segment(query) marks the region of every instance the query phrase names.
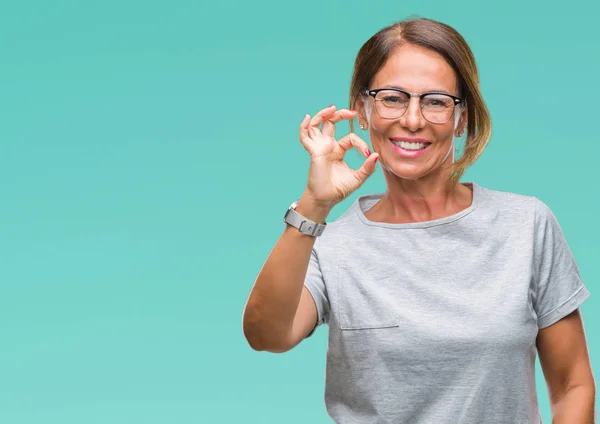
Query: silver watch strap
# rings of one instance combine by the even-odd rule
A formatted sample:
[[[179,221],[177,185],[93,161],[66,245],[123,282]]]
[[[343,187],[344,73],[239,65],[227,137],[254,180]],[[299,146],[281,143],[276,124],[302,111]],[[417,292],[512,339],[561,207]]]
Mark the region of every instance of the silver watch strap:
[[[317,223],[303,216],[294,210],[295,209],[290,208],[283,221],[297,228],[301,232],[308,235],[315,236],[320,236],[326,228],[326,224]]]

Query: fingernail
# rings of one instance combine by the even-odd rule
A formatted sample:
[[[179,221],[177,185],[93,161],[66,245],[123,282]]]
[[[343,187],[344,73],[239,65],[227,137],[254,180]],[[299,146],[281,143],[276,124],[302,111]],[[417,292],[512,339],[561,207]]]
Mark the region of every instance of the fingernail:
[[[336,105],[332,104],[329,106],[327,107],[329,108],[333,107]]]
[[[372,154],[370,150],[368,149],[366,149],[366,153],[367,157],[371,155]]]

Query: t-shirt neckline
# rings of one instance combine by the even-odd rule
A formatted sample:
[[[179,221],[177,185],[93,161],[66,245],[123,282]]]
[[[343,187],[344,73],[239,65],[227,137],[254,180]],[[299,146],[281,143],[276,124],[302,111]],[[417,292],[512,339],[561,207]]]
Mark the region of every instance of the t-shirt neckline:
[[[364,214],[379,201],[383,195],[383,193],[360,196],[356,201],[354,207],[356,213],[361,221],[367,225],[387,228],[400,229],[407,229],[424,228],[447,224],[463,218],[475,210],[478,206],[480,194],[480,187],[474,182],[466,182],[462,184],[472,187],[473,195],[471,206],[455,214],[446,217],[428,221],[408,223],[393,223],[377,222],[369,220]]]

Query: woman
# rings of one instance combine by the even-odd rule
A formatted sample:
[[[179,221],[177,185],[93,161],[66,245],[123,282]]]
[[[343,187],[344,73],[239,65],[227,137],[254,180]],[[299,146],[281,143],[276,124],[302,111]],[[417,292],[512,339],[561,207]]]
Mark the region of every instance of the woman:
[[[337,423],[541,423],[535,388],[535,357],[537,349],[548,386],[555,423],[593,423],[595,389],[579,307],[589,295],[563,234],[551,210],[537,198],[487,189],[473,182],[459,183],[464,170],[480,156],[490,137],[491,120],[481,95],[474,57],[465,41],[451,26],[425,19],[401,21],[378,32],[359,50],[351,83],[350,110],[328,107],[300,123],[300,140],[311,158],[307,186],[301,198],[285,213],[287,226],[257,277],[244,312],[243,331],[252,349],[285,353],[311,334],[318,324],[329,324],[325,400],[328,413]],[[336,222],[324,223],[333,206],[357,189],[374,171],[379,160],[387,186],[385,194],[361,196]],[[353,132],[336,142],[333,127],[342,119],[354,120],[368,132],[373,150]],[[351,170],[343,160],[344,153],[354,146],[367,158],[359,170]],[[455,139],[467,135],[462,157],[454,161]]]

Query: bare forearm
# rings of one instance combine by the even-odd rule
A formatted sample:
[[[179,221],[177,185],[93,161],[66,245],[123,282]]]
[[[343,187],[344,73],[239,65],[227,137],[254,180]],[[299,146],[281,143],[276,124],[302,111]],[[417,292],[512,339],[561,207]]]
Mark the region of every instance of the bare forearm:
[[[301,233],[295,227],[286,227],[269,256],[258,276],[249,298],[244,315],[244,332],[248,341],[252,347],[258,350],[276,348],[281,344],[285,344],[286,338],[292,327],[301,296],[313,246],[315,241],[315,237]],[[323,210],[301,200],[296,210],[303,215],[318,222],[324,222],[329,210]]]
[[[287,227],[268,258],[260,272],[250,295],[244,316],[244,331],[249,342],[255,349],[261,350],[284,339],[286,334],[291,327],[299,302],[314,240],[313,237],[301,234],[295,228]]]
[[[595,407],[595,389],[594,385],[579,385],[570,388],[561,399],[552,405],[552,416],[553,414],[552,424],[596,424]]]

